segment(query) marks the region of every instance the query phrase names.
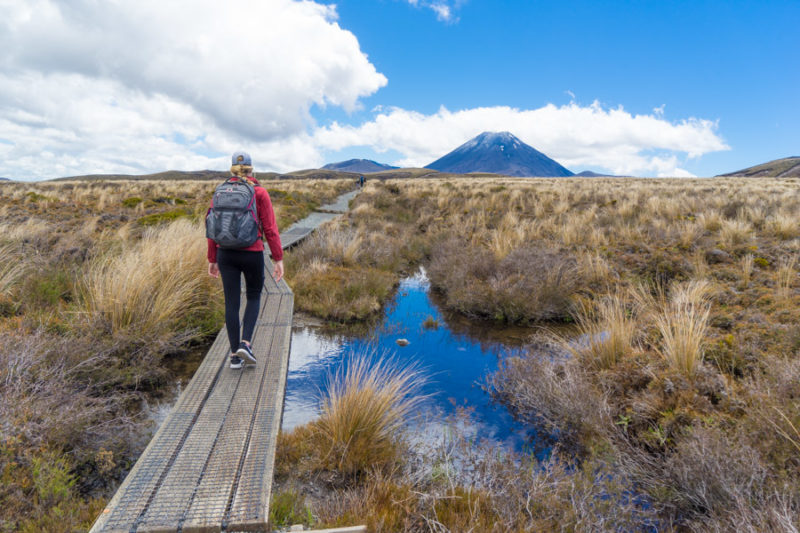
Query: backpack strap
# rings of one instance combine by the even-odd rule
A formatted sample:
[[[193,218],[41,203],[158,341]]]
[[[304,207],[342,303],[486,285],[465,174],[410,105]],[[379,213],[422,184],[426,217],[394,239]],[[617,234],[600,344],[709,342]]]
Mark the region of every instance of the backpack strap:
[[[226,179],[224,183],[243,183],[245,184],[252,189],[254,189],[255,185],[250,182],[249,180],[241,178],[237,176],[230,176],[230,177]]]

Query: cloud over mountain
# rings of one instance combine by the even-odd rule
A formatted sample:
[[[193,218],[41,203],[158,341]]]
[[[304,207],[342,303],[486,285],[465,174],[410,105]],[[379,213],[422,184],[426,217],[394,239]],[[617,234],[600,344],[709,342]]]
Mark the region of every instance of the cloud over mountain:
[[[713,121],[693,118],[672,122],[656,115],[634,115],[621,108],[605,108],[597,102],[585,107],[573,102],[562,107],[551,104],[535,109],[522,110],[503,106],[475,108],[452,112],[442,106],[437,113],[429,115],[398,108],[381,111],[370,121],[357,126],[334,124],[318,131],[315,136],[319,145],[334,150],[349,146],[368,145],[378,152],[394,150],[403,154],[403,158],[393,163],[402,166],[422,166],[482,131],[512,131],[525,143],[535,146],[569,168],[590,166],[601,167],[615,174],[638,175],[687,176],[687,172],[680,167],[682,158],[698,157],[710,152],[729,149],[716,132],[717,126]]]

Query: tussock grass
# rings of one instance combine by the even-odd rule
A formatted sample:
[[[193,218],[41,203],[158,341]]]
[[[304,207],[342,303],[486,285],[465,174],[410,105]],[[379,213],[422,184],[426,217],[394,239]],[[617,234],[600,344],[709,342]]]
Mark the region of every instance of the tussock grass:
[[[740,286],[745,289],[750,283],[753,271],[754,261],[754,256],[751,254],[747,254],[740,259],[741,270],[741,281]]]
[[[90,269],[84,280],[84,298],[87,312],[108,321],[114,331],[133,329],[144,335],[156,337],[175,330],[190,313],[203,306],[211,299],[212,286],[205,275],[204,261],[206,246],[202,239],[203,232],[200,225],[183,220],[179,220],[159,230],[146,232],[141,241],[133,247],[125,250],[119,255],[112,255],[98,259]]]
[[[18,246],[13,244],[8,244],[4,245],[0,245],[0,257],[4,258],[0,266],[0,297],[8,297],[12,289],[18,282],[24,273],[26,264],[23,260],[22,255]]]
[[[399,459],[401,430],[408,422],[416,409],[425,398],[418,393],[425,380],[421,371],[415,366],[402,367],[398,361],[388,358],[374,359],[374,354],[355,354],[350,357],[334,372],[328,376],[323,393],[321,415],[313,424],[319,443],[324,449],[324,466],[350,476],[373,469],[392,465]]]
[[[748,242],[752,236],[752,227],[749,221],[738,219],[728,220],[722,222],[719,232],[720,240],[725,246],[733,246]]]
[[[424,265],[441,264],[435,286],[445,307],[476,317],[529,324],[544,320],[577,320],[575,302],[584,301],[593,312],[591,328],[601,328],[600,308],[606,298],[648,283],[670,288],[647,309],[625,315],[638,323],[632,351],[598,368],[592,357],[557,357],[553,346],[510,360],[495,381],[498,398],[510,405],[520,421],[550,431],[564,447],[550,475],[523,461],[470,462],[469,476],[457,477],[459,462],[433,452],[430,470],[413,470],[414,456],[381,471],[356,476],[323,503],[311,499],[316,524],[365,518],[375,531],[637,530],[657,526],[666,530],[797,530],[800,513],[796,431],[800,424],[798,347],[800,314],[788,259],[799,253],[800,183],[789,180],[678,180],[445,178],[369,181],[350,214],[331,225],[330,247],[300,246],[287,255],[288,278],[296,292],[296,305],[334,321],[361,321],[377,315],[399,277]],[[85,306],[71,286],[102,258],[121,257],[145,237],[140,218],[181,208],[190,220],[203,215],[212,188],[210,182],[0,184],[1,243],[23,247],[25,275],[9,285],[6,300],[24,305],[0,305],[2,331],[71,335],[84,341],[59,344],[70,357],[104,343],[88,339]],[[96,423],[82,418],[70,432],[52,425],[54,438],[28,442],[55,421],[42,417],[20,433],[24,440],[0,455],[17,465],[10,478],[31,478],[35,458],[48,464],[47,471],[100,471],[111,451],[115,463],[124,464],[126,447],[96,431],[96,460],[73,454],[80,426],[103,427],[114,414],[96,410]],[[68,378],[87,387],[90,404],[111,391],[130,391],[131,383],[152,387],[159,354],[145,353],[137,334],[111,331],[113,369],[86,369]],[[293,180],[268,183],[282,228],[338,192],[334,183]],[[331,448],[315,447],[319,434],[305,426],[292,438],[284,461],[300,472],[315,472]],[[533,250],[575,270],[562,285],[547,279],[549,263],[530,259]],[[672,302],[689,279],[714,284],[714,294]],[[7,419],[23,424],[26,406],[43,406],[53,399],[40,398],[19,407],[9,401]],[[13,483],[0,497],[17,492],[11,512],[36,494]],[[51,497],[51,504],[26,511],[51,518],[69,505]],[[646,510],[631,503],[629,488],[635,485],[650,501]],[[41,445],[58,447],[53,458],[37,451]],[[201,310],[187,318],[192,325],[206,314]],[[75,460],[59,463],[57,455],[69,452]],[[179,346],[173,330],[165,349]],[[70,496],[90,502],[73,488]],[[666,354],[695,354],[684,359]]]
[[[769,231],[782,240],[790,240],[800,236],[800,226],[797,216],[782,214],[778,214],[771,218],[767,223]]]
[[[581,274],[588,284],[593,285],[606,286],[619,277],[608,260],[596,252],[586,252],[579,258],[579,266]]]
[[[597,302],[596,309],[590,309],[585,302],[577,313],[578,338],[574,340],[560,336],[556,337],[563,348],[574,356],[579,358],[584,366],[597,370],[610,369],[633,352],[635,339],[639,325],[634,315],[635,309],[619,294],[605,295]]]
[[[481,317],[514,323],[540,319],[563,319],[569,316],[571,303],[578,290],[583,286],[582,272],[574,258],[555,249],[527,247],[518,248],[498,261],[491,251],[472,248],[468,243],[454,239],[434,247],[428,271],[433,287],[443,293],[448,306],[468,316]]]
[[[791,294],[792,286],[797,276],[796,266],[797,260],[796,256],[792,256],[780,265],[777,271],[777,294],[780,301],[787,301]]]
[[[688,377],[692,377],[697,367],[703,360],[710,309],[708,298],[711,288],[708,282],[700,279],[673,286],[668,296],[662,290],[657,297],[649,299],[649,306],[653,315],[655,325],[661,336],[661,344],[657,351],[672,369]]]

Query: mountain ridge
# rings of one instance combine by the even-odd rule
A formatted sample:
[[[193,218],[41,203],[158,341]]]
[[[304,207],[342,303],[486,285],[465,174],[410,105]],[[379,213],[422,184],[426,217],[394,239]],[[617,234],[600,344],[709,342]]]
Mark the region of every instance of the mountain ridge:
[[[719,177],[800,177],[800,156],[791,156],[789,157],[774,160],[729,173],[717,175]]]
[[[372,160],[364,159],[350,159],[350,160],[326,164],[321,168],[325,170],[336,170],[344,172],[365,173],[371,173],[380,172],[386,170],[391,170],[399,168],[394,166],[383,164]]]
[[[621,177],[616,175],[610,174],[605,174],[593,172],[593,171],[586,170],[575,174],[575,177]]]

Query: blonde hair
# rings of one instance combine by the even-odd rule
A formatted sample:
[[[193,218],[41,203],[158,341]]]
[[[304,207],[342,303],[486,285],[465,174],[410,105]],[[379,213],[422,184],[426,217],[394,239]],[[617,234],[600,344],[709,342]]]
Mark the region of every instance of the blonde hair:
[[[240,178],[252,177],[253,167],[248,165],[239,164],[231,166],[230,170],[231,174]]]

